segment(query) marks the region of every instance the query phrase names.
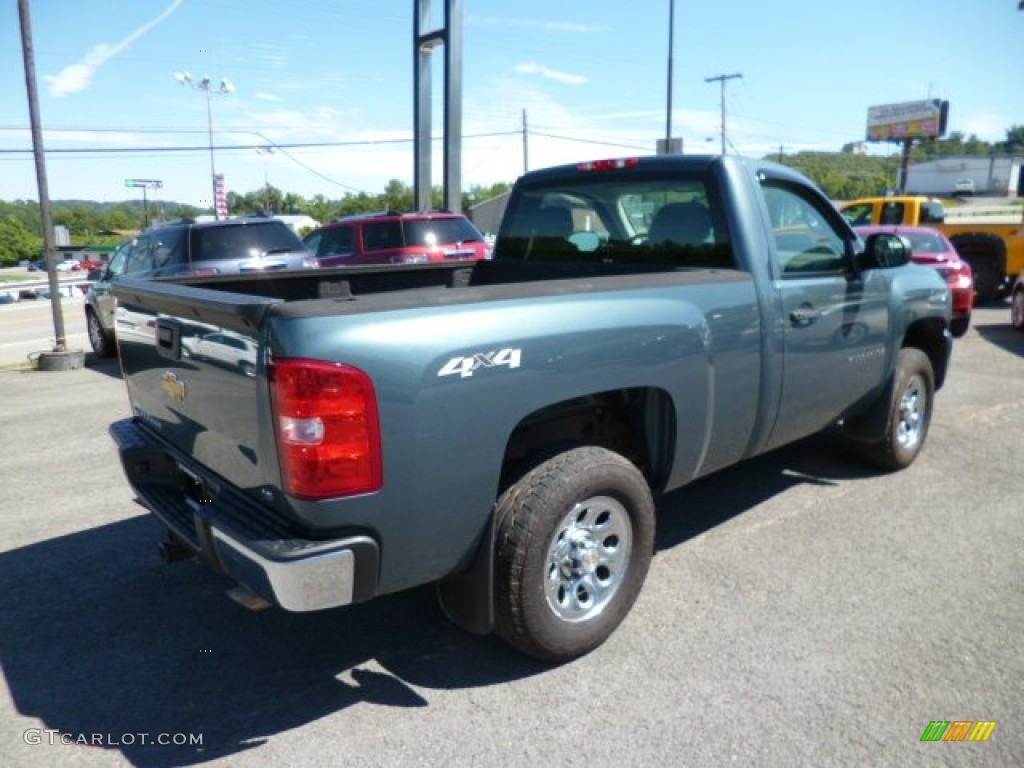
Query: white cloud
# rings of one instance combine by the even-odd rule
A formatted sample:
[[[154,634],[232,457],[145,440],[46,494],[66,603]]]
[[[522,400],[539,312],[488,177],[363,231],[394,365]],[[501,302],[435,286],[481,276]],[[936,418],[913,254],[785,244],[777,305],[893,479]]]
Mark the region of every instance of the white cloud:
[[[535,62],[527,62],[519,64],[515,67],[515,71],[520,74],[537,75],[566,84],[573,85],[579,85],[587,82],[587,78],[580,75],[576,75],[555,70]]]
[[[102,43],[93,47],[81,62],[70,65],[54,76],[45,76],[51,95],[61,97],[82,91],[90,86],[94,75],[101,66],[124,51],[172,14],[183,4],[185,0],[174,0],[161,14],[132,32],[120,42],[114,44]]]
[[[280,97],[274,94],[267,92],[262,91],[258,91],[254,94],[254,98],[265,101],[277,102],[282,101]]]

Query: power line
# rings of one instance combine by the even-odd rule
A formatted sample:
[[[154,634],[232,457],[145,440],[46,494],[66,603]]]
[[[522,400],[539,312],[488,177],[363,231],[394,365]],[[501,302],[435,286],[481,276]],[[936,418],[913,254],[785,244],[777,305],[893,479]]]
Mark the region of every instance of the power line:
[[[367,146],[412,143],[412,138],[322,142],[304,142],[276,143],[258,132],[239,129],[226,129],[221,132],[249,133],[259,136],[264,140],[258,144],[234,144],[212,145],[213,150],[251,150],[264,147],[268,144],[278,149],[321,148]],[[48,154],[98,153],[98,154],[140,152],[209,152],[211,145],[201,146],[173,147],[164,146],[142,147],[98,147],[50,148],[46,150]],[[520,130],[465,135],[465,138],[484,138],[515,135],[520,135]],[[0,154],[30,154],[32,149],[0,149]],[[440,137],[435,137],[433,141],[441,141]]]

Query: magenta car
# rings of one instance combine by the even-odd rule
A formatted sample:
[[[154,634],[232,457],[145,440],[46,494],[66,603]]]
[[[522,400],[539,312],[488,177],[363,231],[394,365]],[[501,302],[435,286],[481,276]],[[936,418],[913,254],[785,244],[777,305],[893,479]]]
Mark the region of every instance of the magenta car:
[[[954,246],[945,235],[938,231],[927,227],[896,225],[859,226],[854,229],[862,238],[877,232],[895,233],[906,238],[911,244],[913,261],[936,268],[949,285],[952,293],[952,318],[950,329],[953,336],[958,338],[963,336],[969,328],[974,301],[974,286],[973,273],[969,264],[960,258]]]

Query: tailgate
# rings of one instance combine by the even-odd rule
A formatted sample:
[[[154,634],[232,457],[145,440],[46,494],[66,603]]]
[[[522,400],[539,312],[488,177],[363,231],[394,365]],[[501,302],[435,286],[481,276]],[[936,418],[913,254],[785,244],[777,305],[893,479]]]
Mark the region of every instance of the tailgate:
[[[269,400],[265,383],[261,333],[268,310],[282,300],[179,285],[174,283],[124,279],[115,283],[117,340],[133,415],[161,439],[241,489],[250,491],[268,483],[277,485],[278,473],[270,421]]]

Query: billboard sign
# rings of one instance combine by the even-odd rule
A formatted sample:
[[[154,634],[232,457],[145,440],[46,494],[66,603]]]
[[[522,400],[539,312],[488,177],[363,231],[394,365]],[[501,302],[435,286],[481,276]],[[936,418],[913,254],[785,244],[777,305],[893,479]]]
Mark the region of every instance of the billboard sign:
[[[931,99],[926,100],[869,107],[867,117],[867,141],[883,141],[928,138],[937,138],[945,133],[948,110],[948,101]]]

